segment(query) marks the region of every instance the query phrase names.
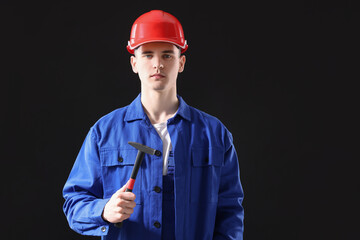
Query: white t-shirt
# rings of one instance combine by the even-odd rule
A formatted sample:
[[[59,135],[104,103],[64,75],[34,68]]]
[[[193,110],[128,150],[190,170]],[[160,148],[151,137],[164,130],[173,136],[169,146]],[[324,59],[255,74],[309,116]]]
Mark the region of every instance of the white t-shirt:
[[[167,175],[168,165],[169,152],[170,152],[172,148],[171,141],[167,128],[167,122],[163,122],[161,123],[153,124],[153,125],[161,138],[163,142],[163,175]]]

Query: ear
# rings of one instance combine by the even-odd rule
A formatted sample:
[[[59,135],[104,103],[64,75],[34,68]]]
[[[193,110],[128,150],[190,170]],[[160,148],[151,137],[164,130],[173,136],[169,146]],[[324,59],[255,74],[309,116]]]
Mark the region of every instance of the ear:
[[[138,72],[136,65],[137,62],[135,61],[137,60],[135,56],[131,56],[130,59],[130,63],[132,67],[133,72],[137,74]]]
[[[184,70],[186,59],[185,55],[181,55],[180,58],[179,73],[183,72]]]

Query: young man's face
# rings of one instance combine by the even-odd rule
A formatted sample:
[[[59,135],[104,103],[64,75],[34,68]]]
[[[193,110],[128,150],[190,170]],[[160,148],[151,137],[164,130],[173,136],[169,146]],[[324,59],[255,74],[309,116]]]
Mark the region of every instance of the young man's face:
[[[142,91],[147,90],[165,91],[172,89],[176,90],[176,81],[178,73],[184,71],[185,59],[185,55],[180,56],[180,50],[174,45],[169,43],[159,42],[155,42],[153,43],[147,43],[140,46],[135,52],[135,56],[131,56],[131,63],[133,71],[138,74],[141,81],[142,87]]]

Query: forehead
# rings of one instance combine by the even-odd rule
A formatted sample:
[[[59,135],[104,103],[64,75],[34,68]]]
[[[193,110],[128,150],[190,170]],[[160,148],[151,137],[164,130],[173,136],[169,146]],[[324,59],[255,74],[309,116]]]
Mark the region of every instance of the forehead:
[[[158,52],[169,51],[173,51],[174,53],[177,51],[177,47],[174,45],[170,43],[162,42],[152,42],[150,43],[146,43],[140,46],[138,49],[140,53],[143,52]]]

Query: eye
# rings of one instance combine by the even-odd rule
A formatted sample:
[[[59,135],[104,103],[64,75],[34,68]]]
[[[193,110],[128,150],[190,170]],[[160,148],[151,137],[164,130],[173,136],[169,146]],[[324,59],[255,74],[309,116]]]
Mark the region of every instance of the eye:
[[[151,54],[147,54],[142,56],[145,58],[150,59],[152,58],[152,55]]]
[[[165,59],[168,59],[172,58],[172,55],[167,54],[163,55],[164,60]]]

